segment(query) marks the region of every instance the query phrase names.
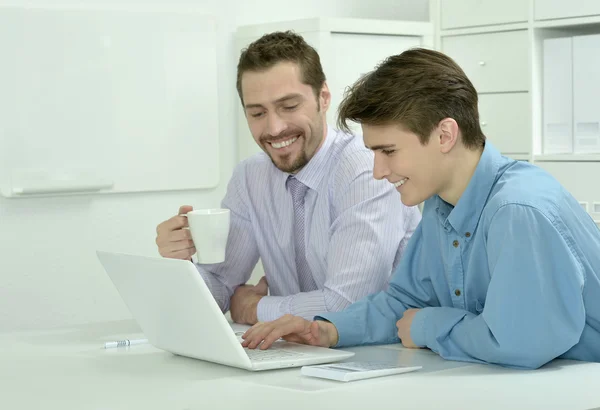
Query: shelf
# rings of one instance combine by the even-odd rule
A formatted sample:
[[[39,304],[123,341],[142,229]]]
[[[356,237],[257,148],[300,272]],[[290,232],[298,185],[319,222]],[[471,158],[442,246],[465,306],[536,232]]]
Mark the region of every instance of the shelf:
[[[600,15],[596,16],[592,16],[569,18],[548,20],[536,21],[532,24],[534,28],[568,28],[584,26],[593,25],[595,24],[600,25]]]
[[[433,24],[429,22],[411,21],[383,20],[352,18],[328,18],[326,19],[321,19],[321,30],[326,31],[346,33],[367,34],[397,35],[418,36],[432,36],[434,32]]]
[[[433,36],[434,32],[434,28],[432,22],[410,21],[386,20],[351,18],[311,18],[242,26],[237,29],[237,37],[259,37],[266,32],[281,30],[286,30],[293,26],[297,33],[322,31],[324,32],[391,35],[414,36]]]
[[[600,162],[600,153],[598,154],[550,154],[534,155],[534,162]]]
[[[473,34],[488,33],[508,31],[527,30],[529,27],[528,23],[510,23],[508,24],[504,24],[485,26],[479,26],[463,28],[440,30],[440,36],[453,36]]]

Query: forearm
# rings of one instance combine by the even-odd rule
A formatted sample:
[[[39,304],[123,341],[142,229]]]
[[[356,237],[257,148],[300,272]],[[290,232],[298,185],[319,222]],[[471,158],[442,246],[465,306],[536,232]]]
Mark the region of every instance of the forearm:
[[[411,327],[411,337],[418,346],[427,347],[436,352],[446,359],[497,364],[509,367],[535,369],[564,353],[579,340],[582,325],[576,319],[571,323],[562,322],[560,316],[549,311],[538,315],[523,311],[520,318],[513,317],[512,312],[506,310],[502,317],[491,313],[488,318],[485,314],[476,315],[460,309],[435,307],[422,309],[415,317]]]
[[[201,265],[196,264],[196,267],[202,278],[208,287],[215,300],[223,313],[229,311],[230,301],[231,295],[233,294],[233,290],[222,281],[218,276],[213,273],[208,271]]]
[[[262,298],[258,305],[257,313],[259,321],[271,321],[287,314],[303,317],[308,320],[312,320],[316,315],[332,311],[338,311],[343,309],[351,303],[333,290],[325,289],[309,292],[304,292],[288,296],[267,296]]]
[[[379,294],[373,295],[353,304],[343,311],[333,312],[317,315],[314,319],[330,321],[336,328],[338,335],[337,347],[360,345],[385,344],[398,343],[397,329],[395,323],[402,315],[406,308],[400,301],[392,297],[386,292],[380,292]]]

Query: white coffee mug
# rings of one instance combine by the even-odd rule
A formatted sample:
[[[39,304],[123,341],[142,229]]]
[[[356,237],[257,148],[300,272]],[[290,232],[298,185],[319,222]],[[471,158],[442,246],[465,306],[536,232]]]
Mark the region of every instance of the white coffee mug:
[[[197,262],[203,264],[221,263],[225,260],[226,247],[230,224],[230,213],[229,209],[200,209],[191,211],[186,214],[193,241],[195,245]]]

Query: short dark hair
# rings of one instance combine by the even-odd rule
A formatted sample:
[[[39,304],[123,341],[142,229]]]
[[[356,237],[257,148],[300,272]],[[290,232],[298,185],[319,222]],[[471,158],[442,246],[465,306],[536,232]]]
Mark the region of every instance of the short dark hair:
[[[243,104],[243,98],[241,84],[242,74],[248,71],[264,71],[281,62],[290,62],[295,63],[300,67],[302,76],[301,81],[312,88],[317,99],[326,80],[317,51],[305,41],[303,37],[291,31],[279,31],[264,35],[252,43],[241,53],[237,67],[237,78],[236,85],[239,96]]]
[[[459,65],[446,55],[437,51],[421,48],[415,48],[387,58],[372,71],[361,78],[347,91],[338,111],[338,124],[340,128],[349,131],[348,120],[369,125],[384,125],[397,123],[417,135],[423,145],[427,144],[431,133],[441,120],[449,117],[455,119],[461,131],[463,144],[472,149],[483,147],[486,138],[480,127],[478,108],[478,95],[473,85]]]

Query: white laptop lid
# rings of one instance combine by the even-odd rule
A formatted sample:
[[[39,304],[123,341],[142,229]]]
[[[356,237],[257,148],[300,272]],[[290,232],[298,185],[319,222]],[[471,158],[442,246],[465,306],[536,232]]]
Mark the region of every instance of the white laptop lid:
[[[189,261],[97,251],[98,258],[134,317],[151,344],[158,348],[177,354],[232,366],[246,368],[252,368],[250,360],[241,347],[239,340],[230,326],[194,265]]]
[[[331,362],[342,360],[354,356],[353,352],[276,341],[277,348],[284,346],[288,353],[294,352],[301,355],[288,358],[274,358],[268,360],[264,357],[259,361],[250,359],[231,326],[221,311],[194,264],[189,261],[109,252],[97,251],[98,258],[126,304],[151,344],[158,348],[180,355],[251,370],[262,370]]]

